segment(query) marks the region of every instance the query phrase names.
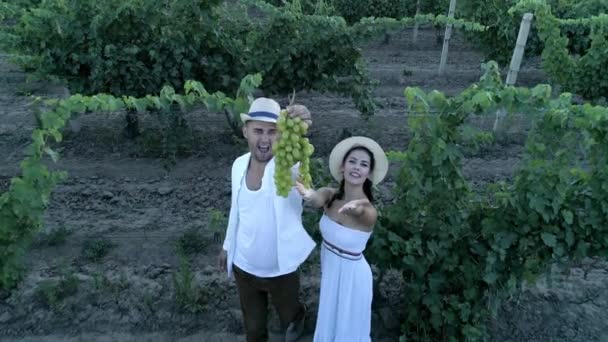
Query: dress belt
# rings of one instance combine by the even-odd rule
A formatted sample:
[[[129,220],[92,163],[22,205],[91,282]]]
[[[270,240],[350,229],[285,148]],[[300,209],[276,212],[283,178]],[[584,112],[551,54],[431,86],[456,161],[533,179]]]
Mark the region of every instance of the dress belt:
[[[362,253],[356,253],[344,250],[334,245],[327,241],[328,240],[323,239],[323,245],[330,251],[340,257],[351,260],[358,260],[362,258]]]

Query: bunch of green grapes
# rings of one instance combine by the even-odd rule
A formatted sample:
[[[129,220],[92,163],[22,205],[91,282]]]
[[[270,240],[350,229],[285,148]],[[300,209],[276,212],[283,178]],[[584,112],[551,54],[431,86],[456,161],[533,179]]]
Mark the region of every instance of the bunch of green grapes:
[[[309,157],[314,153],[314,147],[305,136],[308,129],[308,125],[298,117],[292,119],[288,116],[287,111],[283,110],[280,114],[277,124],[278,131],[280,136],[278,141],[272,146],[276,166],[274,179],[277,189],[277,194],[286,198],[294,185],[292,177],[291,169],[296,163],[300,163],[299,167],[300,181],[307,187],[311,187],[312,183],[312,179],[310,175],[310,162]]]

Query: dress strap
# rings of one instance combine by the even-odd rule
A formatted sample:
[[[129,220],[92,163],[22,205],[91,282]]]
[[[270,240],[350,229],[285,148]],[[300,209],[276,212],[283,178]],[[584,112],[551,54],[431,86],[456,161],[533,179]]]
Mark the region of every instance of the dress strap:
[[[323,239],[323,245],[326,249],[340,257],[350,260],[358,260],[362,258],[362,253],[356,253],[344,250],[334,245],[327,241],[328,240]]]

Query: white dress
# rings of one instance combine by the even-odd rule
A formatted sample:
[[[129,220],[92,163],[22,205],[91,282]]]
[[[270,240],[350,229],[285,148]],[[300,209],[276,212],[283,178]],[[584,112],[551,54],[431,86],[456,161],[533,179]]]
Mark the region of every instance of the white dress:
[[[346,227],[330,219],[327,215],[323,215],[320,221],[320,228],[323,239],[321,250],[321,278],[319,308],[314,337],[314,342],[371,342],[371,309],[373,290],[373,281],[371,269],[362,253],[372,232],[364,232]]]

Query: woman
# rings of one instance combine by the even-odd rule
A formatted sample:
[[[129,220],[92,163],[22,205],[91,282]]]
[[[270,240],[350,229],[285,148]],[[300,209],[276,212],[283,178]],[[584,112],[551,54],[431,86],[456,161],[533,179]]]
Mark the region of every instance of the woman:
[[[299,182],[295,185],[306,202],[318,208],[324,207],[324,214],[320,221],[320,228],[323,239],[321,254],[321,283],[319,307],[314,338],[314,342],[357,342],[370,341],[372,291],[372,273],[369,265],[362,254],[376,222],[377,212],[373,205],[372,186],[379,183],[385,177],[388,167],[388,161],[382,148],[374,141],[365,137],[352,137],[342,141],[331,151],[329,165],[332,176],[341,183],[339,189],[321,188],[317,190],[307,189]]]

